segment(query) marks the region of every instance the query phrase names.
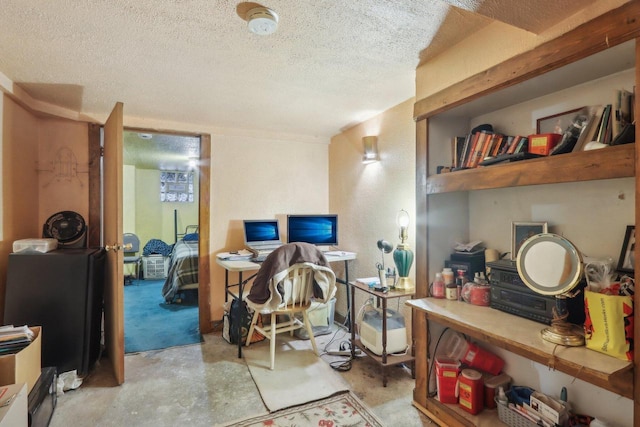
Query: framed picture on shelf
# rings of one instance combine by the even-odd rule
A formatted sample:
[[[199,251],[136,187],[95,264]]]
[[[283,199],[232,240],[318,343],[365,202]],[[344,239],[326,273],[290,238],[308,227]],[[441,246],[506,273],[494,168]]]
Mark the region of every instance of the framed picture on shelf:
[[[634,273],[634,267],[635,259],[634,255],[635,243],[635,226],[631,225],[627,225],[625,235],[618,263],[617,270],[621,272],[628,273]]]
[[[547,222],[512,222],[512,233],[511,256],[511,260],[516,260],[519,249],[526,240],[535,235],[548,232],[548,227]]]
[[[537,119],[536,128],[536,134],[544,134],[549,133],[564,134],[564,133],[572,122],[577,113],[583,109],[579,108]]]

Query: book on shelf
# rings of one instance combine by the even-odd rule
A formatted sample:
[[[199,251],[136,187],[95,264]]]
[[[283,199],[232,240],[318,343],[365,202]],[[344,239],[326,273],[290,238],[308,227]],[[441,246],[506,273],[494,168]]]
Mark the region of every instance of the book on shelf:
[[[465,151],[465,156],[464,160],[461,164],[461,167],[470,168],[472,162],[473,156],[476,151],[476,148],[482,132],[478,130],[478,132],[473,133],[470,137],[469,143]]]
[[[507,154],[511,154],[515,153],[517,148],[521,141],[521,140],[523,137],[519,135],[515,135],[517,136],[514,136],[512,141],[506,153]]]
[[[596,141],[604,144],[606,139],[606,135],[609,130],[610,132],[610,116],[612,107],[611,104],[607,104],[604,108],[601,118],[599,126],[598,132],[595,139]]]
[[[510,147],[513,142],[515,137],[512,135],[508,135],[503,138],[504,141],[502,145],[498,154],[499,155],[507,154]]]
[[[528,138],[524,136],[518,135],[519,136],[514,136],[513,142],[511,144],[508,150],[507,149],[507,154],[512,154],[521,153],[526,151],[528,146]]]
[[[462,154],[467,137],[465,136],[454,136],[451,141],[452,145],[452,164],[453,168],[460,168],[460,162]]]
[[[582,151],[587,143],[594,140],[599,128],[601,117],[604,110],[604,105],[597,105],[589,108],[589,115],[587,121],[584,126],[572,150],[574,152]]]
[[[622,115],[621,111],[622,105],[622,89],[614,89],[614,99],[612,105],[612,136],[615,137],[621,130],[621,119]]]
[[[488,157],[491,157],[491,153],[493,150],[493,146],[497,141],[497,134],[493,133],[488,136],[485,140],[485,142],[483,146],[482,152],[477,162],[476,161],[476,166],[481,161]]]
[[[614,137],[618,135],[626,125],[633,122],[633,115],[634,97],[635,99],[634,93],[624,89],[620,89],[620,99],[619,122],[620,126],[617,132],[612,136]]]
[[[490,156],[493,157],[497,156],[500,152],[503,145],[506,140],[504,135],[500,134],[494,134]]]
[[[483,155],[485,148],[486,144],[488,144],[491,138],[492,133],[483,130],[480,132],[473,150],[470,155],[470,159],[466,167],[473,168],[477,167],[479,162],[483,159]]]
[[[466,162],[467,153],[469,149],[473,135],[469,134],[468,134],[464,137],[464,141],[462,149],[458,154],[458,158],[456,162],[457,166],[456,165],[456,169],[460,169],[464,168],[465,160]]]

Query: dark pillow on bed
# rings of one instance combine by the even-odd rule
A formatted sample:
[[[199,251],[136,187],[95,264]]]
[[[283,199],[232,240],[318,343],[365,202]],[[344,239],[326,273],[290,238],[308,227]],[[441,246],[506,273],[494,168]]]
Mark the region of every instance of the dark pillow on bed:
[[[199,236],[198,233],[188,233],[190,234],[185,234],[183,238],[184,241],[198,241]]]

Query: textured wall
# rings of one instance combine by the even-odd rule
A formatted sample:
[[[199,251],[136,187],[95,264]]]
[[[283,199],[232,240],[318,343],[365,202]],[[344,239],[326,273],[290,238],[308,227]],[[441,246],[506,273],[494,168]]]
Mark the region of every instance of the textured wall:
[[[339,214],[340,228],[340,249],[357,252],[357,260],[350,262],[349,279],[376,276],[376,263],[381,261],[381,253],[377,247],[377,240],[384,239],[395,245],[399,242],[399,230],[396,224],[396,215],[401,208],[407,210],[411,218],[408,244],[415,249],[415,125],[412,119],[413,98],[402,103],[361,124],[351,128],[332,138],[329,153],[330,211]],[[363,149],[362,136],[378,135],[379,163],[362,164]],[[342,315],[346,315],[347,309],[344,287],[340,285],[336,311]],[[359,293],[354,310],[356,314],[364,300],[364,293]],[[385,265],[394,267],[392,255],[385,256]],[[405,311],[403,305],[396,306],[397,299],[391,308]],[[410,277],[415,277],[415,265],[411,268]],[[336,265],[335,269],[341,274],[342,268]]]

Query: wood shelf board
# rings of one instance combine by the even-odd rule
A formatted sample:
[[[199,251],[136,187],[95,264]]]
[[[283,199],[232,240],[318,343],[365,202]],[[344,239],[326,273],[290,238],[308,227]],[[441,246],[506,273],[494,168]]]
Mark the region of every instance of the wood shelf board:
[[[435,175],[430,176],[427,180],[427,194],[434,194],[452,192],[546,184],[632,177],[635,176],[635,143],[600,149],[505,163]]]
[[[402,355],[387,355],[387,362],[383,364],[382,357],[374,353],[370,350],[361,342],[359,338],[356,338],[355,343],[356,347],[360,348],[363,352],[376,361],[376,362],[384,367],[393,366],[404,363],[412,363],[415,359],[412,355],[408,354]]]
[[[624,361],[586,348],[557,346],[540,338],[540,331],[545,328],[543,324],[488,307],[475,306],[456,301],[449,301],[444,299],[424,298],[407,301],[407,305],[426,314],[428,319],[449,327],[480,341],[492,344],[562,372],[626,397],[632,398],[633,390],[633,366],[631,362]]]
[[[492,427],[507,426],[507,424],[503,423],[499,418],[497,409],[485,409],[477,415],[473,415],[463,410],[456,404],[444,404],[433,398],[428,398],[426,407],[415,401],[411,402],[416,408],[438,424],[444,426],[451,426],[451,425],[475,427]]]

